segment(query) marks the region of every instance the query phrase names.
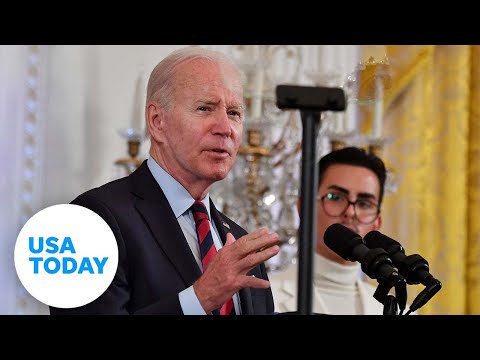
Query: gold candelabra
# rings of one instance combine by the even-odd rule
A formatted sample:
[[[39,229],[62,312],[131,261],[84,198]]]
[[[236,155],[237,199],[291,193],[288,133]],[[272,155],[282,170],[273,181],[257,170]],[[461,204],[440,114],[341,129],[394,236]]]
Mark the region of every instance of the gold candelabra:
[[[139,131],[132,128],[128,128],[119,130],[119,134],[126,139],[127,143],[127,152],[129,156],[124,158],[119,159],[115,161],[115,165],[120,166],[124,171],[123,175],[128,175],[132,173],[144,160],[138,157],[143,137],[143,134]]]
[[[140,140],[128,140],[127,145],[128,143],[128,151],[129,157],[116,160],[114,164],[122,166],[125,170],[127,175],[131,174],[144,160],[137,158],[139,152],[140,144]]]
[[[269,186],[259,181],[259,173],[262,160],[265,157],[270,157],[272,154],[272,150],[262,146],[262,131],[258,128],[247,129],[247,146],[240,146],[239,150],[239,154],[245,158],[246,164],[246,190],[248,203],[251,210],[251,214],[254,218],[257,227],[261,225],[260,210],[258,204],[258,199],[264,196],[265,193],[269,190]]]

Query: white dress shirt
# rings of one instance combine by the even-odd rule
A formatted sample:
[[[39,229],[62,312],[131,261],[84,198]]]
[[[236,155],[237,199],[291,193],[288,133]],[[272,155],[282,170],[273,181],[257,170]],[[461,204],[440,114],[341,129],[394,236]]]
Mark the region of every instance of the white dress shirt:
[[[150,157],[146,162],[155,179],[162,189],[170,205],[181,228],[200,269],[202,269],[199,247],[193,215],[190,209],[195,200],[181,184],[156,163],[154,159]],[[205,315],[206,313],[202,307],[194,291],[193,285],[179,293],[179,298],[182,309],[185,315]],[[208,213],[210,226],[214,244],[217,250],[221,248],[222,244],[215,223],[211,220],[209,195],[208,193],[202,201],[205,205]],[[233,298],[236,314],[241,314],[241,310],[239,304],[238,294],[234,294]]]

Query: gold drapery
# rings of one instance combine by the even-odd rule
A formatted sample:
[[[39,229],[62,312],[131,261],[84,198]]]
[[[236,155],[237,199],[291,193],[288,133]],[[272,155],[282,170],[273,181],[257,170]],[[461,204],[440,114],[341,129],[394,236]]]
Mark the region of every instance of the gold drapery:
[[[467,288],[467,295],[466,314],[480,314],[480,211],[480,106],[480,46],[471,46],[471,88],[469,129],[468,146],[468,203],[467,207],[468,215],[467,221],[468,229],[466,270],[467,274],[466,286]]]
[[[480,46],[456,45],[419,46],[396,45],[386,47],[388,57],[392,67],[392,86],[385,94],[385,105],[384,136],[393,138],[393,142],[385,146],[383,153],[387,166],[393,169],[401,182],[397,192],[386,197],[383,209],[383,226],[381,231],[404,244],[407,255],[417,253],[429,261],[431,273],[443,283],[443,288],[424,306],[419,310],[419,314],[480,314],[480,195],[480,120]],[[423,288],[423,284],[408,286],[410,304]]]

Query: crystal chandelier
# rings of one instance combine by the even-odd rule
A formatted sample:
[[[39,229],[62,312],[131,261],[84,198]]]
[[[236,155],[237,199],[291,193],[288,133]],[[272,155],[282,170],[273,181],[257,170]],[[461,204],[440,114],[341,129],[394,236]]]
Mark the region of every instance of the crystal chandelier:
[[[385,46],[381,45],[367,46],[363,53],[367,55],[364,60],[359,61],[355,68],[345,77],[338,73],[330,72],[311,72],[307,74],[316,86],[340,87],[344,89],[348,100],[348,105],[345,112],[327,112],[321,116],[323,121],[319,135],[319,139],[327,139],[329,143],[328,150],[334,150],[349,146],[354,146],[364,148],[371,153],[381,157],[385,146],[394,140],[383,136],[384,108],[385,91],[391,87],[392,76],[390,63],[386,55]],[[394,193],[398,188],[399,179],[394,169],[387,164],[387,178],[385,184],[385,195]]]
[[[281,253],[267,262],[268,270],[279,270],[296,261],[297,249],[297,235],[299,223],[297,205],[299,190],[301,135],[301,124],[298,111],[281,111],[276,107],[275,86],[283,83],[298,84],[302,62],[302,54],[299,46],[265,45],[261,46],[237,46],[232,49],[233,56],[244,72],[246,82],[245,97],[247,108],[243,144],[239,150],[236,164],[227,178],[212,188],[212,196],[226,214],[250,231],[261,226],[266,226],[280,235]],[[352,72],[347,75],[331,72],[310,72],[305,74],[315,86],[342,87],[347,97],[348,104],[346,112],[322,112],[322,121],[317,143],[319,158],[325,149],[332,150],[347,146],[363,147],[381,157],[383,147],[392,140],[382,137],[384,91],[390,87],[390,65],[385,55],[381,57],[376,54],[377,60],[372,55],[365,61],[360,61]],[[395,192],[397,187],[394,170],[387,166],[386,194]],[[371,130],[368,134],[360,128],[367,122],[371,123]]]
[[[242,145],[239,150],[236,164],[226,179],[212,188],[212,196],[225,214],[239,223],[249,232],[261,226],[265,226],[280,234],[281,252],[266,265],[271,269],[276,269],[291,262],[296,253],[297,232],[298,224],[297,206],[299,183],[299,158],[301,147],[301,125],[298,112],[279,110],[276,105],[275,90],[276,85],[283,82],[297,83],[302,62],[300,46],[282,45],[254,45],[252,46],[234,46],[232,54],[245,75],[245,101],[247,108]],[[276,71],[279,67],[282,72],[280,76]]]

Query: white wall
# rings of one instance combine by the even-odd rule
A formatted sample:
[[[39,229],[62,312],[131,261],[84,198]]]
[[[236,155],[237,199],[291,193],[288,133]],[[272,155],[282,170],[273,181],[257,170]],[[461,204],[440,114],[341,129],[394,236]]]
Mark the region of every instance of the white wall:
[[[50,47],[48,117],[46,155],[45,163],[47,175],[44,191],[44,206],[70,201],[81,192],[89,188],[100,185],[114,178],[113,163],[118,159],[127,155],[126,141],[117,133],[117,129],[130,127],[136,80],[142,70],[148,79],[149,73],[162,58],[171,51],[182,46],[148,46],[144,45],[122,46],[89,46],[54,46]],[[143,154],[149,149],[144,145],[141,150]]]

